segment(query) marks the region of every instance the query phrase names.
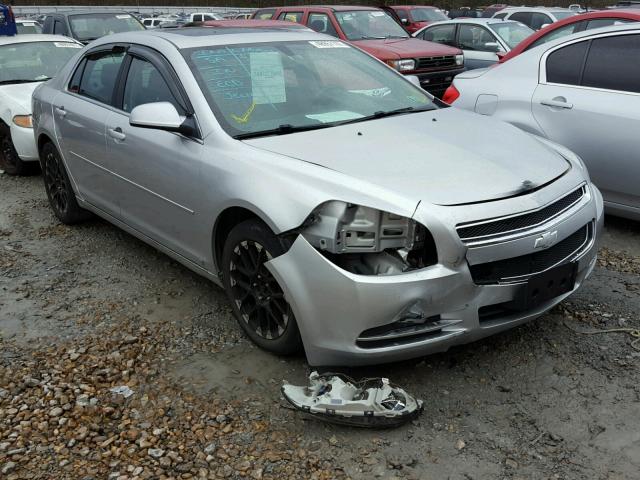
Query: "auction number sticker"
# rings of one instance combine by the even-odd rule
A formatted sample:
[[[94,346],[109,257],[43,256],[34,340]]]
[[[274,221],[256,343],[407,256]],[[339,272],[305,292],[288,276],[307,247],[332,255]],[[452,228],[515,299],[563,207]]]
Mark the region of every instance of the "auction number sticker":
[[[317,48],[348,48],[350,47],[346,44],[342,42],[338,41],[327,40],[325,41],[309,41],[309,43]]]

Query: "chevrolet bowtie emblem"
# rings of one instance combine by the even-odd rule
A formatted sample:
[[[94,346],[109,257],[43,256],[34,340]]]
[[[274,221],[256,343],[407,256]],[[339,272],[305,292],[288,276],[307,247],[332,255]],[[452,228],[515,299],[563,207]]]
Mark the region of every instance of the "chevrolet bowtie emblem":
[[[534,244],[534,249],[545,249],[550,247],[555,244],[557,240],[558,234],[557,230],[552,232],[546,232],[537,237]]]

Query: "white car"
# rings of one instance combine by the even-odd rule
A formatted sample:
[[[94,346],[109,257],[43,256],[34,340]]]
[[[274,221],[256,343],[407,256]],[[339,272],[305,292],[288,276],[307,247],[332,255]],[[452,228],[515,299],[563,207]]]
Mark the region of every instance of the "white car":
[[[495,13],[492,18],[499,19],[517,21],[526,25],[534,30],[538,30],[557,21],[576,15],[580,12],[563,8],[531,7],[507,7]]]
[[[535,32],[525,25],[514,21],[507,21],[491,18],[481,18],[477,19],[465,18],[456,19],[432,23],[416,32],[413,36],[425,40],[460,48],[464,54],[464,65],[468,70],[487,67],[498,62],[498,53],[507,53],[519,43]]]
[[[58,35],[26,34],[9,37],[0,37],[0,169],[11,175],[24,175],[33,171],[39,159],[32,127],[31,97],[34,90],[41,83],[53,77],[66,62],[84,46],[72,39]]]
[[[197,13],[191,13],[187,18],[188,22],[203,22],[207,21],[224,20],[220,15],[214,14],[210,12],[199,12]]]
[[[165,18],[144,18],[142,19],[141,20],[142,24],[148,29],[152,29],[160,27],[161,24],[171,21]]]
[[[637,133],[640,129],[640,62],[640,28],[636,22],[628,25],[590,30],[553,40],[525,52],[498,66],[463,73],[457,76],[442,99],[449,104],[508,122],[522,129],[560,144],[572,150],[583,159],[593,181],[602,192],[608,213],[640,220],[640,138]]]

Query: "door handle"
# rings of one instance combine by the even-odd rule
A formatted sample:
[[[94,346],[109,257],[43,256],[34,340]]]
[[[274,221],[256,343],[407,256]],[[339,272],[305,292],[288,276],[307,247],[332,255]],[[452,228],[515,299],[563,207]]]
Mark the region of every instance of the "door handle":
[[[565,97],[554,97],[556,98],[541,100],[540,103],[542,105],[547,106],[555,108],[568,109],[573,109],[573,104],[566,101]]]
[[[109,128],[108,131],[109,136],[117,140],[121,141],[125,140],[126,136],[120,127],[115,127],[117,128]]]
[[[55,110],[58,114],[59,116],[64,117],[66,116],[67,112],[64,107],[65,106],[59,106],[61,107],[56,107]]]

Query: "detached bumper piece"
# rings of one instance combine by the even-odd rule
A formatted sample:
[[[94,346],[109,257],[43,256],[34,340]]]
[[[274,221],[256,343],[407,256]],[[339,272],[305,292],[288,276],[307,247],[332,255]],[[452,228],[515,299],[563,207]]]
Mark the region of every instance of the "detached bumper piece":
[[[361,427],[376,428],[387,428],[399,426],[417,417],[423,411],[423,402],[414,398],[398,387],[391,385],[387,378],[377,378],[367,379],[357,382],[344,375],[331,373],[322,375],[313,371],[309,377],[309,386],[297,386],[285,383],[282,388],[282,393],[286,400],[298,410],[320,420],[331,423]]]

